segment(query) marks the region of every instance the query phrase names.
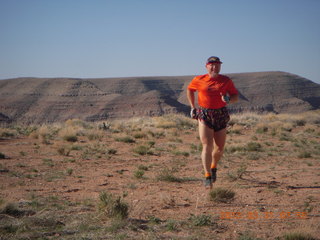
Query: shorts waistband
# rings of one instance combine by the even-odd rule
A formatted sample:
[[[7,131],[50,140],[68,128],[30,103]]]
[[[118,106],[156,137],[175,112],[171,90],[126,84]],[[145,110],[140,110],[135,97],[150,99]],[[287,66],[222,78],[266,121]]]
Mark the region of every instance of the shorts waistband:
[[[217,109],[212,109],[204,108],[200,106],[199,109],[206,111],[219,111],[227,109],[228,108],[224,107]]]

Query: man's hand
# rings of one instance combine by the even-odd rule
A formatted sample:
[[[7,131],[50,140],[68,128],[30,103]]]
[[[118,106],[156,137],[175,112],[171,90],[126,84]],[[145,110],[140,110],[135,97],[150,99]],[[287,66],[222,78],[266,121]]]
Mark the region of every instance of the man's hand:
[[[197,109],[196,108],[192,108],[190,112],[190,117],[193,119],[197,119]]]
[[[223,102],[224,102],[228,104],[230,103],[230,97],[227,95],[223,95],[221,92],[220,94]]]

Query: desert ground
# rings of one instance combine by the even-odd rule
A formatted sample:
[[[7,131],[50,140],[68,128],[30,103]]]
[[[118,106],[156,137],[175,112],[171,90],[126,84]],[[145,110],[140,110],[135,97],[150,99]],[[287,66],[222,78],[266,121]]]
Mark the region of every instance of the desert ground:
[[[320,239],[320,111],[314,111],[294,115],[286,114],[271,114],[261,115],[250,113],[232,115],[228,130],[228,136],[224,155],[218,166],[218,178],[212,189],[205,189],[202,182],[203,174],[200,156],[201,150],[196,121],[182,115],[167,115],[160,117],[149,117],[91,123],[75,119],[60,123],[29,126],[19,125],[3,126],[0,130],[0,239],[81,239],[85,240],[106,239],[227,239],[247,240],[268,239]]]

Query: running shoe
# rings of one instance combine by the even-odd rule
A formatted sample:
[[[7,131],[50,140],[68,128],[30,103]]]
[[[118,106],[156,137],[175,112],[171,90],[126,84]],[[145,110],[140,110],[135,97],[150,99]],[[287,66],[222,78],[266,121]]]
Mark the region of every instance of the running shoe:
[[[211,176],[207,177],[206,177],[204,181],[204,186],[207,188],[212,188],[212,181]]]
[[[212,170],[211,168],[211,176],[212,182],[213,184],[216,180],[217,176],[217,168],[213,168]]]

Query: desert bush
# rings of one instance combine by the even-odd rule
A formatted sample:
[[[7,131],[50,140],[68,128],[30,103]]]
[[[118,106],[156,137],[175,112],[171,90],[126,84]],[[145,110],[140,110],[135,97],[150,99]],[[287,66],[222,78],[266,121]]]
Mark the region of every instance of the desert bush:
[[[230,124],[231,126],[236,124],[238,125],[247,126],[249,127],[254,126],[259,122],[261,122],[261,120],[263,117],[263,116],[256,113],[248,112],[247,113],[233,114],[232,113],[231,118],[229,122],[229,126]]]
[[[170,219],[168,220],[167,221],[165,226],[166,228],[166,230],[171,231],[177,231],[179,226],[179,224],[176,220]]]
[[[229,129],[228,128],[228,133],[232,134],[236,134],[240,135],[242,130],[243,130],[243,127],[241,125],[235,124]]]
[[[85,129],[92,129],[94,126],[88,122],[78,119],[70,119],[65,122],[66,127],[67,126],[70,126],[76,128],[80,128],[78,127]]]
[[[134,132],[133,137],[137,139],[146,138],[147,137],[146,133],[140,132],[136,133],[135,134]]]
[[[59,131],[59,135],[63,140],[71,142],[75,142],[78,141],[78,136],[77,138],[78,132],[77,132],[78,130],[71,126],[68,126],[63,128]]]
[[[99,210],[101,211],[109,217],[116,218],[124,219],[128,217],[129,211],[128,213],[129,208],[127,203],[123,201],[124,200],[120,197],[114,197],[111,193],[103,192],[99,195],[100,200],[99,205]]]
[[[306,151],[302,151],[304,152],[300,152],[298,155],[298,158],[311,158],[312,157],[311,153],[310,153]]]
[[[107,152],[109,154],[116,154],[117,152],[117,150],[115,149],[108,149]]]
[[[6,155],[4,153],[0,152],[0,159],[5,159],[6,157]]]
[[[148,167],[143,165],[139,165],[138,168],[138,170],[148,171],[150,169]]]
[[[268,132],[269,128],[269,125],[266,123],[258,123],[255,128],[255,132],[260,134],[264,134],[264,133]]]
[[[179,178],[173,175],[173,171],[167,168],[163,168],[158,174],[156,178],[159,181],[176,182],[182,182],[182,179]]]
[[[150,147],[142,145],[136,147],[133,149],[133,153],[134,152],[140,155],[152,155],[154,154],[153,151],[150,150]]]
[[[0,210],[0,214],[4,214],[9,215],[15,217],[20,217],[24,215],[25,213],[25,212],[19,209],[16,205],[17,204],[12,203],[8,203],[4,208]]]
[[[238,240],[263,240],[259,238],[255,238],[252,233],[251,233],[247,231],[243,232],[245,233],[240,233],[237,239]]]
[[[147,133],[153,137],[158,139],[164,137],[165,137],[165,132],[161,131],[153,131],[149,130]]]
[[[50,140],[52,140],[56,133],[56,129],[53,129],[51,126],[47,125],[42,125],[41,127],[37,129],[37,133],[34,134],[34,137],[40,139],[43,144],[50,144]]]
[[[260,143],[254,142],[249,142],[248,144],[247,142],[246,149],[248,151],[261,151],[262,149],[262,147]]]
[[[178,156],[182,155],[180,156],[189,157],[190,156],[189,152],[181,151],[172,151],[173,154]]]
[[[188,219],[190,222],[192,226],[210,226],[212,224],[212,220],[210,215],[206,215],[202,214],[203,215],[193,215]]]
[[[281,128],[281,130],[287,131],[290,132],[292,131],[294,127],[292,123],[284,123]]]
[[[246,172],[247,168],[245,165],[241,165],[235,172],[228,172],[227,175],[230,181],[235,181],[239,179],[241,179],[241,178],[245,172]]]
[[[5,138],[13,138],[18,137],[19,133],[14,129],[4,128],[0,128],[0,137]]]
[[[221,202],[225,203],[233,200],[235,195],[235,192],[229,189],[226,189],[219,187],[209,192],[209,199],[212,201],[217,202]]]
[[[144,178],[143,177],[145,173],[145,171],[143,170],[139,170],[139,169],[134,172],[134,177],[138,179]]]
[[[148,222],[152,224],[160,224],[161,223],[161,219],[158,218],[154,216],[148,216]]]
[[[167,119],[165,119],[161,117],[161,119],[160,117],[156,126],[158,128],[168,129],[171,128],[177,128],[177,124],[174,122],[170,121]]]
[[[178,129],[196,129],[198,125],[197,121],[195,121],[189,117],[185,116],[186,115],[182,115],[174,114],[176,115],[171,115],[175,120],[178,125]]]
[[[87,130],[84,134],[90,141],[95,140],[101,140],[103,138],[104,134],[104,132],[100,130],[92,129]]]
[[[72,146],[68,145],[60,145],[57,147],[57,151],[60,155],[65,156],[69,156],[70,152],[71,152]]]
[[[256,160],[260,159],[261,155],[260,157],[259,153],[250,153],[247,155],[247,159],[252,160]]]
[[[280,237],[276,238],[276,240],[318,240],[312,236],[313,235],[306,233],[294,232],[292,233],[287,233]]]
[[[295,126],[305,126],[307,123],[312,124],[320,124],[320,117],[319,110],[315,111],[311,111],[298,114],[281,114],[277,115],[277,119],[283,122],[289,122],[293,124]]]
[[[73,169],[69,168],[66,170],[66,174],[70,176],[72,175],[73,171]]]
[[[129,136],[124,136],[126,137],[119,137],[114,139],[119,142],[130,143],[135,143],[135,140]]]
[[[155,118],[154,119],[156,122],[156,127],[161,128],[168,129],[172,128],[179,129],[195,129],[197,125],[197,122],[192,119],[181,114],[168,114],[163,116]]]
[[[107,231],[113,233],[115,233],[121,230],[122,229],[123,229],[128,225],[128,221],[126,219],[122,219],[116,218],[118,219],[114,219],[111,223],[111,225],[106,228]],[[123,236],[123,238],[121,237],[116,237],[115,235],[115,239],[119,240],[122,239],[127,239],[127,238],[126,234],[122,235],[119,236]]]
[[[247,144],[243,146],[244,145],[234,145],[228,146],[225,148],[225,152],[227,153],[242,152],[258,152],[262,151],[262,145],[260,143],[254,142],[248,142]]]
[[[53,160],[52,159],[44,158],[46,159],[42,159],[43,163],[48,166],[51,167],[55,166],[54,165]]]

